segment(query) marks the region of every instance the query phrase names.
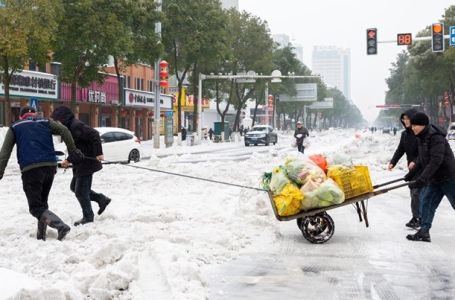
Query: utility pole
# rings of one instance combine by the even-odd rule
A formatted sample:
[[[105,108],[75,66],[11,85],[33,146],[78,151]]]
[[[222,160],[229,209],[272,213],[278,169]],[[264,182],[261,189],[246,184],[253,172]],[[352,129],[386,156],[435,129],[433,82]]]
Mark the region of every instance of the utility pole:
[[[154,68],[154,79],[155,93],[154,111],[153,134],[153,148],[160,148],[160,94],[161,90],[160,85],[160,77],[159,73],[160,65],[159,67],[160,57],[156,61]],[[155,26],[155,32],[161,39],[161,23],[156,21]],[[160,0],[157,0],[157,11],[160,12],[162,4]]]

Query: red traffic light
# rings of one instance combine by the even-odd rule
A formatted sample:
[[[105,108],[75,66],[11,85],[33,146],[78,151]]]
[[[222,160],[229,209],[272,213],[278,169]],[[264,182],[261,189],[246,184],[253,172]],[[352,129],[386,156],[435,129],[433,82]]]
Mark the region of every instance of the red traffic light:
[[[373,55],[377,54],[377,29],[375,28],[370,28],[368,29],[367,30],[367,55]]]

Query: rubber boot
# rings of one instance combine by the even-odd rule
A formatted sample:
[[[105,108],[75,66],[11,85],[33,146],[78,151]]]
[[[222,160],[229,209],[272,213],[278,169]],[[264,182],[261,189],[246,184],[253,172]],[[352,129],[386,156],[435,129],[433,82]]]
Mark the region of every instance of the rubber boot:
[[[75,222],[74,225],[75,226],[83,225],[89,223],[93,222],[93,218],[87,218],[83,217],[83,218]]]
[[[55,229],[57,229],[58,233],[58,235],[57,239],[61,241],[62,240],[63,240],[70,230],[70,227],[62,221],[59,217],[49,210],[46,210],[42,215],[40,219],[40,221],[49,226]]]
[[[106,196],[101,194],[101,196],[98,201],[99,209],[97,213],[99,215],[101,215],[109,204],[110,204],[111,200],[111,199]]]
[[[37,239],[45,241],[46,239],[46,235],[47,225],[39,220],[37,222]]]
[[[99,215],[101,215],[104,211],[111,201],[111,199],[103,194],[99,193],[96,193],[92,191],[90,193],[90,199],[95,202],[99,205],[99,209],[97,213]]]
[[[431,242],[430,234],[429,233],[429,229],[421,228],[413,235],[407,235],[407,239],[413,241],[420,241]]]

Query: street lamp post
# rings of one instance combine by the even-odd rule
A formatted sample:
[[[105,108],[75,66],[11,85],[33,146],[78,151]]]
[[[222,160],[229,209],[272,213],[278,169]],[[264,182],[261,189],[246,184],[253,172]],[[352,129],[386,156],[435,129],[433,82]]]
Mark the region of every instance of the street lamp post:
[[[153,134],[153,148],[160,148],[160,94],[161,90],[160,85],[160,77],[159,73],[160,65],[159,67],[160,59],[159,57],[155,63],[154,70],[154,80],[155,91],[154,114],[154,120],[153,125],[154,129]],[[155,22],[155,33],[161,37],[161,22]],[[157,0],[157,11],[161,11],[161,6],[162,4],[160,0]]]
[[[212,74],[208,75],[199,73],[198,84],[198,122],[197,127],[198,137],[201,138],[202,129],[201,116],[202,108],[201,110],[202,98],[202,84],[203,80],[218,79],[226,79],[230,80],[235,79],[271,79],[271,83],[281,82],[281,79],[290,78],[296,79],[301,78],[320,78],[320,76],[311,75],[282,75],[279,70],[274,70],[271,75],[256,75],[251,74],[231,75],[228,74],[224,75],[216,75]],[[266,100],[268,96],[266,93]]]

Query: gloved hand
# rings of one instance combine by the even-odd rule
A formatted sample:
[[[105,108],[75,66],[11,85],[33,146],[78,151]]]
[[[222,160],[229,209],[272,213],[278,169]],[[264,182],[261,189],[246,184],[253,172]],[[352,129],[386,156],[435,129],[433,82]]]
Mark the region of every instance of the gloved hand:
[[[421,187],[425,186],[425,182],[423,180],[419,179],[415,180],[417,181],[412,182],[409,184],[409,188],[413,189],[417,188],[421,188]]]
[[[404,176],[404,181],[408,182],[412,180],[412,178],[414,175],[413,173],[409,172]]]
[[[80,162],[86,158],[84,154],[78,149],[73,150],[75,151],[70,152],[68,157],[67,158],[68,161],[74,164]]]

